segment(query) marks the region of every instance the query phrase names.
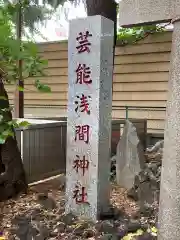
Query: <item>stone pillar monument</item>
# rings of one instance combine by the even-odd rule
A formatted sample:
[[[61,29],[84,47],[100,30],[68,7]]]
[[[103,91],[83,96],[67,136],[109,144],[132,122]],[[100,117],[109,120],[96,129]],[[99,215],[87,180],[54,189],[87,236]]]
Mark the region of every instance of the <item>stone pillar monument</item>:
[[[173,37],[172,41],[171,64],[170,70],[167,107],[165,131],[164,152],[161,179],[159,219],[159,227],[158,240],[180,240],[180,0],[122,0],[120,3],[120,26],[127,27],[153,23],[161,23],[171,21],[174,25]]]
[[[74,20],[70,22],[70,31],[68,43],[68,78],[69,76],[68,107],[67,138],[67,151],[66,174],[67,179],[66,190],[67,201],[66,206],[66,213],[72,212],[79,216],[84,216],[96,220],[101,212],[108,211],[109,199],[110,149],[111,135],[112,90],[113,54],[113,41],[114,29],[112,21],[100,16],[93,16],[87,18]]]

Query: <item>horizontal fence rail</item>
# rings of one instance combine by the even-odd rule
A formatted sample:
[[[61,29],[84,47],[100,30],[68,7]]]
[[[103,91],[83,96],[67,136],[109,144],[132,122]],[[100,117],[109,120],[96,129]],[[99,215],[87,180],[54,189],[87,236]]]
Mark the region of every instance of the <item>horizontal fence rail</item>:
[[[159,134],[163,135],[164,133],[164,129],[166,113],[166,107],[150,106],[128,106],[130,105],[124,106],[119,106],[121,105],[117,106],[113,106],[113,110],[120,113],[120,116],[116,115],[115,119],[123,118],[130,119],[135,119],[133,118],[140,119],[146,119],[147,121],[147,133],[150,134]]]

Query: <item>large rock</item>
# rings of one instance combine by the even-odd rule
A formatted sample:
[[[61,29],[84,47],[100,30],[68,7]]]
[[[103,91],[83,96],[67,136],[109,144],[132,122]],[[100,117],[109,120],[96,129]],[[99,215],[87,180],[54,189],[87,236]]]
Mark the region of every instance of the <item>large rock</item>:
[[[145,161],[144,157],[144,153],[138,137],[136,129],[132,123],[128,120],[126,120],[122,136],[117,146],[116,159],[116,170],[117,184],[124,188],[129,189],[133,187],[134,181],[135,176],[139,173],[144,166]]]
[[[134,185],[128,192],[128,196],[132,198],[137,201],[138,200],[141,207],[143,206],[147,203],[151,205],[152,204],[159,201],[160,183],[161,171],[161,167],[162,161],[161,161],[163,149],[163,141],[160,141],[155,144],[152,148],[147,149],[146,153],[146,157],[147,157],[144,169],[141,170],[136,176],[134,181]],[[158,153],[160,157],[156,157]]]

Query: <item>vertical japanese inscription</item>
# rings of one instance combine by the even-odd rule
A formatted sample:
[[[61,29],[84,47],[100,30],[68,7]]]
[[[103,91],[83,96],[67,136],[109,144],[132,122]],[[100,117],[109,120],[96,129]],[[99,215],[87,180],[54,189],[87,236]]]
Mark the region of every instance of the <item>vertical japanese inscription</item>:
[[[82,84],[88,85],[92,84],[91,73],[91,71],[90,67],[83,63],[79,63],[75,71],[76,75],[75,84],[77,84],[84,85]],[[74,102],[75,106],[75,112],[77,113],[90,115],[91,112],[90,107],[90,103],[91,97],[90,95],[86,95],[82,92],[81,94],[76,95]],[[76,40],[78,44],[76,47],[77,51],[78,54],[85,53],[90,53],[90,48],[91,44],[89,40],[89,39],[93,35],[89,33],[89,31],[84,32],[86,33],[80,32],[79,34],[76,39]],[[90,128],[91,127],[87,124],[83,124],[85,125],[76,125],[75,128],[75,142],[77,141],[81,141],[85,143],[85,144],[89,144]],[[86,155],[80,156],[77,154],[75,159],[73,162],[73,168],[77,174],[82,172],[82,176],[85,176],[85,172],[89,170],[89,160],[86,159]],[[77,182],[74,187],[73,196],[74,201],[75,200],[76,204],[87,203],[89,204],[87,199],[88,197],[85,186],[82,186],[80,182]]]
[[[96,221],[100,213],[108,212],[109,202],[109,183],[108,179],[109,159],[109,146],[111,122],[110,118],[111,112],[112,75],[113,51],[113,25],[111,21],[100,16],[94,16],[83,19],[79,19],[71,21],[70,26],[68,46],[68,76],[69,80],[68,93],[68,111],[67,134],[67,182],[66,193],[67,197],[66,208],[66,214],[72,212],[78,216],[83,216]],[[109,98],[103,99],[105,90],[109,94]]]

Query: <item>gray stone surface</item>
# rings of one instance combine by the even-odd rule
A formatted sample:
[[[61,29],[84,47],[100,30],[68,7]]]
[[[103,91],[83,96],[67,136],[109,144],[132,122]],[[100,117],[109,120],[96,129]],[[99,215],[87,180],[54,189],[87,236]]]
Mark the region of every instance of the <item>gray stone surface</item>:
[[[121,26],[128,26],[151,23],[167,22],[168,21],[175,17],[175,16],[180,14],[180,0],[122,0],[121,2],[120,0],[119,11],[119,21]]]
[[[180,165],[180,109],[180,54],[180,0],[129,0],[120,1],[120,26],[130,26],[144,23],[161,22],[173,20],[174,26],[171,55],[170,74],[168,92],[169,90],[167,105],[167,109],[165,131],[164,147],[161,178],[160,198],[159,217],[159,225],[158,240],[180,240]],[[174,22],[175,18],[177,21]]]
[[[136,129],[132,123],[128,120],[127,120],[124,127],[122,136],[117,146],[116,159],[116,171],[117,181],[118,185],[119,185],[128,189],[132,188],[134,181],[135,176],[141,171],[141,162],[143,166],[144,159],[143,156],[143,150],[138,146],[140,145],[136,130]]]
[[[100,16],[95,16],[82,19],[77,19],[70,22],[70,34],[68,44],[69,90],[68,93],[68,111],[67,134],[67,149],[66,178],[67,176],[66,193],[67,200],[66,207],[66,213],[73,212],[78,215],[83,215],[95,220],[100,213],[107,210],[109,203],[109,190],[110,154],[111,125],[112,95],[112,82],[113,60],[113,22]],[[88,31],[90,35],[87,39],[91,45],[87,45],[90,51],[85,51],[78,54],[77,51],[82,49],[77,49],[79,44],[77,38],[80,32],[84,34]],[[85,82],[80,83],[80,77],[78,80],[78,84],[76,84],[77,76],[76,70],[80,64],[86,64],[86,76]],[[84,176],[82,173],[82,168],[77,169],[73,167],[78,155],[79,160],[83,160],[83,156],[85,156],[85,160],[89,161],[89,168],[85,170]],[[79,185],[78,200],[82,199],[82,191],[81,187],[85,187],[86,199],[86,203],[76,203],[76,199],[73,197],[76,183],[80,184]],[[82,108],[79,104],[79,100],[83,93],[86,96],[89,104],[88,108],[90,112],[81,112]],[[83,135],[78,135],[76,126],[80,126],[80,134],[83,126],[89,127],[89,139],[84,132],[84,140],[80,139]],[[88,50],[86,48],[82,50]]]
[[[167,105],[166,123],[165,128],[164,150],[162,166],[161,181],[160,205],[159,220],[159,235],[158,240],[170,240],[168,239],[179,240],[180,238],[180,66],[180,21],[174,23],[174,28],[172,44],[170,77],[168,89],[169,91]]]
[[[155,145],[151,147],[146,149],[146,152],[149,153],[158,153],[158,152],[162,153],[164,146],[164,140],[161,140],[157,142],[156,143]]]

